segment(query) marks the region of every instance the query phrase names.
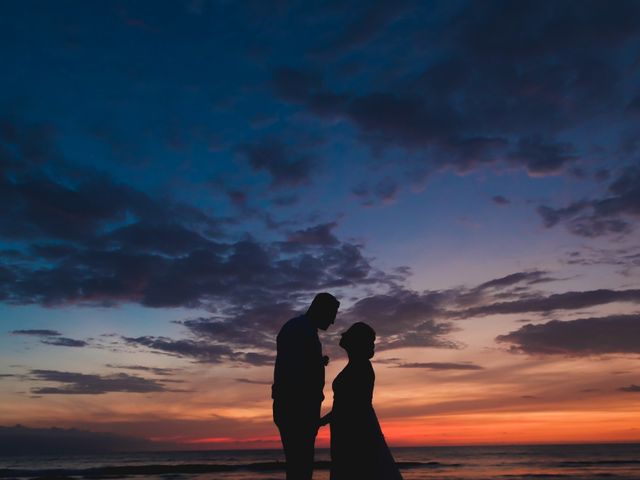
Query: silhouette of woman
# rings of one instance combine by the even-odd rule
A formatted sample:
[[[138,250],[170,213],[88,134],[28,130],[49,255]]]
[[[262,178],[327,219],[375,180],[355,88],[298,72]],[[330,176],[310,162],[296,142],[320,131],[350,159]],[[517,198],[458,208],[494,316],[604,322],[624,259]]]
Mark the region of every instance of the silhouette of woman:
[[[349,358],[348,363],[335,379],[333,383],[334,398],[332,411],[321,419],[321,426],[330,423],[331,435],[331,480],[353,480],[357,479],[376,480],[402,480],[402,477],[388,448],[372,405],[372,400],[375,376],[370,360],[374,354],[375,331],[367,324],[360,322],[354,324],[342,334],[339,345],[346,350]]]

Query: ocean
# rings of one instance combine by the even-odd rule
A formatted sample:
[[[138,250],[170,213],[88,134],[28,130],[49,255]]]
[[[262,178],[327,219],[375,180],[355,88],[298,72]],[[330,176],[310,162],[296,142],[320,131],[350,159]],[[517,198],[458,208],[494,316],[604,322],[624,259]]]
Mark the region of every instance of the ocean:
[[[492,479],[527,480],[533,479],[612,480],[640,480],[640,444],[601,444],[592,445],[494,446],[392,448],[405,480],[434,479],[445,480],[487,480]],[[125,478],[167,480],[284,480],[282,452],[275,450],[236,450],[232,451],[199,451],[120,453],[96,455],[26,456],[0,457],[0,478],[31,479],[72,479]],[[321,449],[316,454],[317,464],[313,480],[329,480],[329,451]]]

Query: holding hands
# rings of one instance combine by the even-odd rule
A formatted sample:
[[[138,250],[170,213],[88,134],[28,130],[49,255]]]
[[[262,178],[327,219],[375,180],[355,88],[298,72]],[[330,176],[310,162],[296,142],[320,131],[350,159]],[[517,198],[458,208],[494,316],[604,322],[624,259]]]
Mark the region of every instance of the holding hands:
[[[330,423],[331,423],[332,413],[331,411],[324,416],[322,417],[321,418],[319,422],[319,427],[325,426]]]

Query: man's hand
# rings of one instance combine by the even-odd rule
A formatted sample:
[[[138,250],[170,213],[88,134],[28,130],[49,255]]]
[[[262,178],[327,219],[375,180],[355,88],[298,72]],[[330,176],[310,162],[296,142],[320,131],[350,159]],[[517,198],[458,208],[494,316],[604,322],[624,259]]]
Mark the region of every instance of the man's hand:
[[[332,413],[330,412],[325,415],[326,416],[321,417],[321,418],[319,422],[319,427],[325,426],[331,422]]]
[[[323,357],[323,362],[326,367],[329,363],[329,356],[325,355]]]

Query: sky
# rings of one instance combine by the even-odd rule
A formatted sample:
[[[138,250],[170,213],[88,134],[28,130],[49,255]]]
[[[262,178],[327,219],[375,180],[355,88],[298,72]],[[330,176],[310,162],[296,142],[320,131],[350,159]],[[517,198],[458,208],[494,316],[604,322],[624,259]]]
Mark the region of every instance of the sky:
[[[368,322],[377,331],[374,405],[390,445],[446,445],[640,441],[640,3],[632,1],[223,1],[18,1],[2,2],[0,20],[0,286],[0,425],[87,430],[168,443],[184,448],[278,448],[280,443],[271,416],[270,388],[278,328],[306,309],[316,292],[329,291],[342,301],[336,324],[320,338],[329,357],[324,412],[331,408],[331,381],[347,361],[338,344],[339,334],[355,321]],[[328,429],[320,430],[318,446],[328,445]]]

